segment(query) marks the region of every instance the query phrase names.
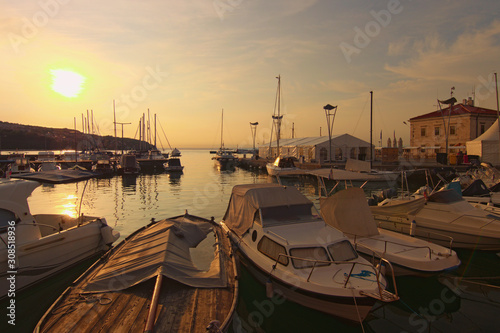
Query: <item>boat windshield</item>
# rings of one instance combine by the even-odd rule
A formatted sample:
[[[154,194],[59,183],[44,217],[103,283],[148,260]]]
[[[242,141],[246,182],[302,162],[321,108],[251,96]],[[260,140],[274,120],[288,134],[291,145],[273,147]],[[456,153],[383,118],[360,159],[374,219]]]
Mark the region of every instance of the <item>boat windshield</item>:
[[[326,266],[330,265],[330,259],[324,247],[308,247],[306,248],[296,248],[290,249],[290,254],[293,258],[292,259],[293,266],[298,269],[305,268],[317,267],[322,266]],[[303,259],[296,259],[301,258]],[[301,260],[306,259],[308,260]]]
[[[263,226],[269,226],[287,224],[292,223],[309,222],[321,219],[314,208],[312,201],[311,203],[301,204],[261,208],[261,213],[263,222]]]
[[[334,261],[347,261],[357,259],[358,255],[348,240],[345,240],[331,244],[328,246],[328,250],[331,256]]]
[[[18,220],[16,214],[8,210],[0,208],[0,232],[4,232],[7,231],[7,227],[9,226],[9,222]]]

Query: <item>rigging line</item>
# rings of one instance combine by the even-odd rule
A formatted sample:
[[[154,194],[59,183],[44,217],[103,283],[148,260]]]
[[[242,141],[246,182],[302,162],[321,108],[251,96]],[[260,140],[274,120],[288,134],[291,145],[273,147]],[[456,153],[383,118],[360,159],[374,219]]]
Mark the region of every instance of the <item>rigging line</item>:
[[[359,116],[353,131],[354,135],[356,132],[356,130],[358,126],[362,116],[363,116],[365,109],[366,111],[366,106],[368,102],[368,97],[367,97],[361,113],[360,116]]]
[[[172,150],[171,146],[168,139],[162,126],[160,120],[159,122],[159,117],[156,118],[158,118],[158,122],[166,139],[168,145],[171,150]]]

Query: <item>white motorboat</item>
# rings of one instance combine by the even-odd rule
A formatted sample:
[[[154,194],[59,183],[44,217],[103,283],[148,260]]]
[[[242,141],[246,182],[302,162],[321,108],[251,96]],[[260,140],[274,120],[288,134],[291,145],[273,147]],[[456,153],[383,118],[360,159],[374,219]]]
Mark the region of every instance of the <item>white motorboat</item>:
[[[0,180],[0,209],[1,213],[0,226],[0,298],[5,297],[15,284],[14,293],[22,289],[38,282],[84,260],[109,249],[112,244],[120,235],[106,224],[106,220],[101,217],[82,216],[75,218],[62,214],[46,214],[32,215],[28,205],[27,199],[40,184],[31,180]],[[15,283],[11,284],[12,280],[6,277],[14,279]]]
[[[300,169],[297,167],[295,165],[292,157],[279,157],[272,163],[268,163],[266,166],[267,173],[272,176],[283,176],[296,174]]]
[[[35,172],[35,169],[31,167],[30,163],[27,157],[22,153],[14,153],[16,154],[11,154],[8,158],[8,160],[12,160],[13,162],[8,165],[7,171],[7,175],[9,176],[15,174],[26,173],[31,172]]]
[[[361,188],[354,187],[340,191],[329,197],[321,200],[321,213],[325,221],[330,225],[344,232],[354,244],[357,251],[373,259],[383,257],[395,265],[395,274],[400,275],[417,274],[439,272],[457,267],[460,263],[458,256],[453,250],[427,241],[392,231],[378,228],[368,205],[364,192]]]
[[[269,298],[273,292],[289,300],[310,308],[353,321],[363,321],[377,299],[386,302],[397,300],[398,296],[385,290],[387,281],[374,266],[359,256],[348,239],[341,232],[325,223],[314,208],[313,203],[293,187],[287,187],[273,184],[234,185],[227,210],[221,224],[239,250],[242,261],[261,283],[265,283]]]
[[[411,229],[411,225],[414,221],[414,236],[445,246],[452,244],[453,248],[459,248],[500,251],[500,216],[479,208],[475,207],[466,201],[453,189],[446,189],[422,196],[411,196],[406,198],[392,199],[387,199],[375,206],[370,207],[375,220],[381,228],[408,234]]]

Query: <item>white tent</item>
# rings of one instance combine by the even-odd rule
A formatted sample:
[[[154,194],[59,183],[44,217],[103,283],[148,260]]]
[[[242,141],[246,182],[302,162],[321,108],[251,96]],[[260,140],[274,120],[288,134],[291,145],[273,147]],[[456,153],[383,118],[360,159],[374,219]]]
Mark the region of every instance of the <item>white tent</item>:
[[[488,162],[494,165],[500,165],[500,150],[499,125],[497,120],[491,127],[480,136],[473,140],[466,142],[467,152],[468,155],[475,155],[479,156],[482,162]]]

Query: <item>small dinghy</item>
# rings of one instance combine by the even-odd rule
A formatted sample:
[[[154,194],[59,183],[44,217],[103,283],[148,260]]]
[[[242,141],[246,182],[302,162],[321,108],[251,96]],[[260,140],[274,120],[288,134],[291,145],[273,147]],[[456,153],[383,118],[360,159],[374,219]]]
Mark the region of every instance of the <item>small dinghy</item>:
[[[238,286],[235,259],[231,252],[230,241],[216,222],[186,214],[184,215],[152,223],[136,231],[107,253],[72,284],[56,301],[40,320],[34,332],[201,332],[219,332],[226,331],[231,321],[235,308],[238,292]],[[199,245],[211,231],[215,236],[213,260],[208,260],[207,269],[200,269],[194,264],[189,250]]]

